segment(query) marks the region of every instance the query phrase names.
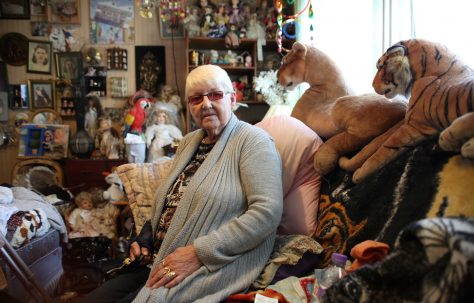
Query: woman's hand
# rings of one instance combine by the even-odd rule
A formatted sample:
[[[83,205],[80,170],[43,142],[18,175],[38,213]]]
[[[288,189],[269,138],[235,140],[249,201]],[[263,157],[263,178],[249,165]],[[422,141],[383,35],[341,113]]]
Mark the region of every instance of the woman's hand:
[[[143,255],[143,259],[142,262],[147,261],[146,263],[150,261],[151,260],[150,257],[149,250],[145,247],[140,247],[140,246],[135,240],[130,246],[129,255],[130,253],[130,259],[132,262],[141,255]]]
[[[193,245],[189,245],[187,246],[178,248],[172,253],[165,257],[155,269],[150,276],[147,282],[146,286],[153,288],[158,288],[162,286],[169,288],[174,287],[202,266],[202,264],[197,255]]]

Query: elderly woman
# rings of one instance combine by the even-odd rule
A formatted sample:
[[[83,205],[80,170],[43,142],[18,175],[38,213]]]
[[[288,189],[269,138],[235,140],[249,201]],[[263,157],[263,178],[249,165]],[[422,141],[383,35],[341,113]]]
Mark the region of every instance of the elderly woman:
[[[130,250],[131,259],[153,256],[151,272],[143,266],[128,274],[123,274],[105,284],[85,298],[83,302],[129,302],[134,298],[134,302],[220,302],[231,294],[245,290],[260,273],[269,257],[273,247],[276,229],[281,219],[282,205],[281,162],[273,141],[264,131],[239,120],[231,111],[236,101],[231,81],[225,71],[218,66],[204,65],[192,70],[187,78],[185,94],[188,101],[188,108],[199,129],[185,136],[178,147],[171,172],[156,191],[151,220],[146,223],[136,242],[132,243]]]

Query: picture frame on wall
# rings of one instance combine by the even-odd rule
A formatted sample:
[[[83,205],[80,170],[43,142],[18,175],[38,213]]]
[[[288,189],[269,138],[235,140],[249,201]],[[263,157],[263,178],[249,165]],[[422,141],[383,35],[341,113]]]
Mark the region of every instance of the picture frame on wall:
[[[142,89],[148,91],[151,95],[156,96],[159,94],[160,87],[166,83],[166,71],[165,50],[165,46],[135,46],[136,86],[136,90]]]
[[[80,24],[80,0],[48,0],[48,21],[51,23],[76,24]]]
[[[178,18],[173,18],[165,14],[164,18],[159,17],[160,23],[160,35],[162,39],[184,39],[185,37],[185,31],[183,23],[178,21]],[[160,12],[159,16],[162,16],[162,10],[160,7]],[[176,22],[172,22],[171,20],[176,20]]]
[[[30,40],[28,43],[28,57],[27,72],[30,73],[51,74],[52,50],[52,43],[48,41],[42,41]]]
[[[90,0],[89,3],[90,30],[89,41],[92,44],[105,44],[109,45],[118,44],[135,44],[135,30],[134,7],[134,1],[121,1],[99,0]]]
[[[9,86],[10,107],[13,109],[29,109],[30,107],[29,105],[28,88],[27,84],[13,84]]]
[[[5,91],[0,91],[0,121],[4,121],[2,122],[8,121],[8,107],[9,109],[8,102],[8,93]]]
[[[31,16],[34,16],[47,17],[48,8],[47,1],[41,0],[31,0],[30,8]]]
[[[65,80],[78,81],[82,76],[82,52],[62,52],[60,53],[55,53],[56,71],[58,78]]]
[[[0,1],[0,19],[30,19],[30,0],[11,0],[9,1]]]
[[[28,80],[28,94],[30,102],[31,108],[32,110],[46,108],[55,109],[55,99],[54,80]]]

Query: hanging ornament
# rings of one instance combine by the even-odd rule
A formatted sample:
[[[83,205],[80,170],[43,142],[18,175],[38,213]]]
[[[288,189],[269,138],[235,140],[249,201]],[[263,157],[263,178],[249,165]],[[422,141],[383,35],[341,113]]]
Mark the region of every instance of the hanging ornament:
[[[314,46],[313,41],[314,43],[314,32],[313,21],[314,15],[312,3],[311,3],[309,7],[308,13],[308,17],[310,20],[310,41],[312,46]]]

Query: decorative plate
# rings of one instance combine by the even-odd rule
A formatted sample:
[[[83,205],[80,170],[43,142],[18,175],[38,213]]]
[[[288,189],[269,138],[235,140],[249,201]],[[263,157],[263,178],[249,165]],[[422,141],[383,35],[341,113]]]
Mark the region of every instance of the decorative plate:
[[[0,56],[5,63],[15,66],[19,66],[26,65],[28,61],[28,41],[27,37],[19,33],[12,32],[4,35],[0,38],[0,45],[5,46],[5,47],[0,48]]]

